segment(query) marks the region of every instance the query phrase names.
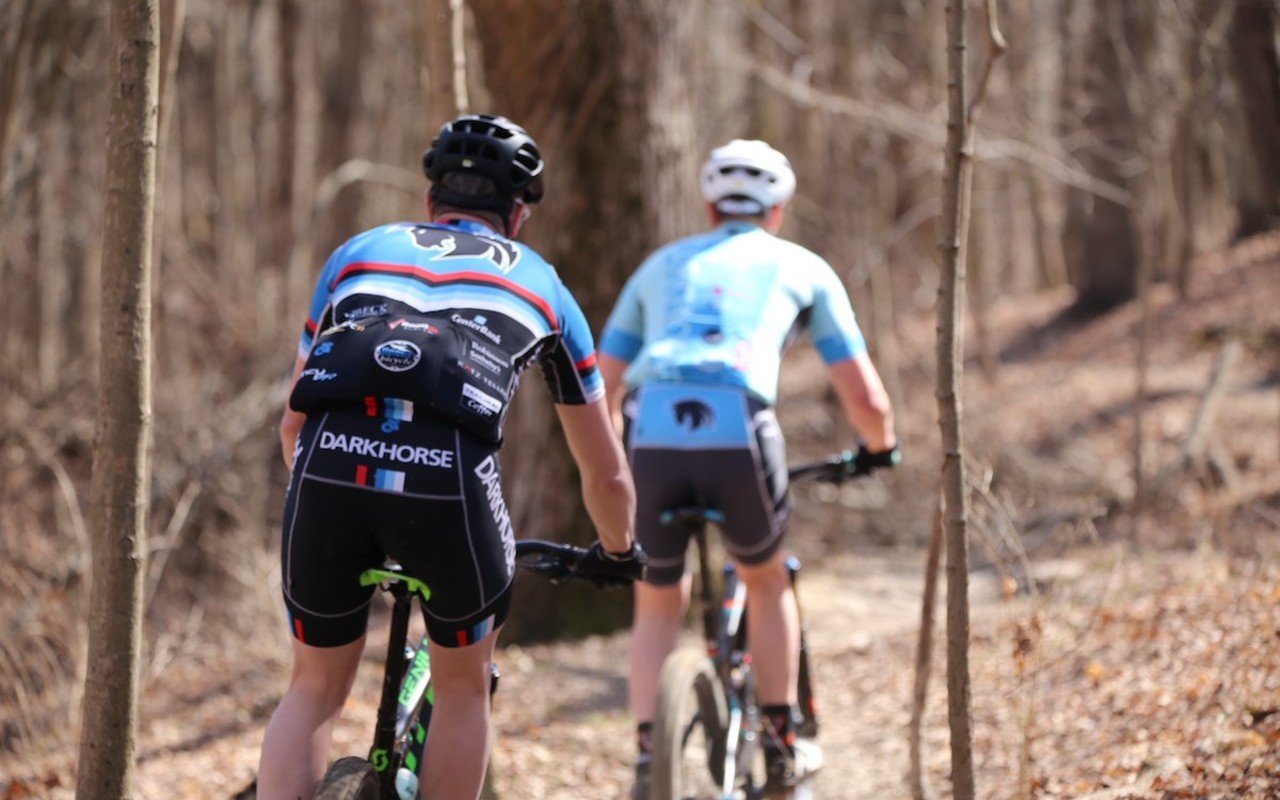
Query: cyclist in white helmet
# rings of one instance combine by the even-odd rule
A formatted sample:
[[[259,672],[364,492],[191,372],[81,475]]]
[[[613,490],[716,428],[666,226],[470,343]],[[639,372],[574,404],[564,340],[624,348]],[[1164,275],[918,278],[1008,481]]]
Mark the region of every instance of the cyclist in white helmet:
[[[767,791],[783,794],[822,760],[816,744],[796,741],[799,618],[781,546],[788,514],[786,458],[774,410],[781,354],[800,331],[807,330],[822,357],[848,419],[863,441],[858,457],[863,467],[892,467],[899,459],[890,401],[869,355],[842,282],[822,257],[777,236],[785,205],[795,192],[795,175],[786,157],[763,141],[737,139],[712,151],[700,174],[713,230],[668,244],[651,255],[629,279],[605,328],[598,357],[612,413],[622,430],[637,487],[636,535],[650,558],[647,578],[637,586],[630,664],[630,704],[637,722],[639,753],[634,797],[647,798],[649,741],[661,665],[673,648],[688,603],[690,582],[685,570],[686,533],[661,523],[660,514],[668,508],[700,504],[724,513],[723,540],[747,584],[752,603],[747,629],[766,735]]]

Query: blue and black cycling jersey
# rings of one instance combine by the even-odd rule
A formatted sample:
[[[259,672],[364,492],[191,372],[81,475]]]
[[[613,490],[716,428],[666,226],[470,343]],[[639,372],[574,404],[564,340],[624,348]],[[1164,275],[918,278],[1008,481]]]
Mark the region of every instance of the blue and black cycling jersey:
[[[298,351],[307,363],[290,403],[297,411],[311,411],[392,400],[451,420],[482,438],[500,442],[502,422],[522,371],[532,363],[540,363],[555,402],[565,404],[593,403],[604,395],[592,338],[583,314],[551,266],[529,247],[497,235],[479,223],[461,221],[447,224],[400,223],[381,226],[353,238],[333,252],[319,279]]]
[[[769,406],[776,401],[781,354],[800,331],[807,329],[824,361],[829,364],[861,355],[867,349],[842,283],[826,261],[807,249],[777,237],[750,223],[730,222],[708,233],[684,238],[659,249],[644,262],[627,283],[602,334],[600,352],[630,363],[624,380],[633,389],[655,381],[739,387]]]

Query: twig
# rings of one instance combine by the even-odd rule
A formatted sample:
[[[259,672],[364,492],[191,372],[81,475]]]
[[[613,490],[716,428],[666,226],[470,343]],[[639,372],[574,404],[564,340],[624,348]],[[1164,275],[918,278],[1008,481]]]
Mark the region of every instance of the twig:
[[[190,515],[191,510],[203,487],[199,480],[190,480],[175,506],[169,522],[162,536],[152,540],[148,549],[151,556],[151,571],[145,593],[144,608],[150,608],[166,570],[167,564],[178,543],[181,531]]]
[[[942,510],[943,501],[940,494],[935,502],[925,568],[925,580],[921,610],[921,619],[917,643],[911,714],[909,726],[909,780],[913,800],[927,800],[931,795],[923,765],[922,730],[927,698],[933,647],[934,621],[937,599],[937,587],[943,540]]]
[[[1213,368],[1210,379],[1194,416],[1188,435],[1180,450],[1181,457],[1185,463],[1190,463],[1203,452],[1205,438],[1215,421],[1220,399],[1224,392],[1227,377],[1239,356],[1242,344],[1236,339],[1228,339],[1219,350]]]
[[[79,549],[72,564],[72,571],[78,574],[82,573],[87,565],[90,554],[89,534],[82,514],[77,492],[74,483],[51,445],[46,442],[35,429],[23,425],[18,431],[40,464],[46,468],[54,477],[67,509],[71,524],[71,531]]]
[[[739,66],[771,88],[799,105],[854,119],[863,124],[930,146],[941,146],[944,141],[928,116],[898,104],[848,97],[811,86],[771,64],[755,60],[740,59]],[[1070,163],[1068,154],[1050,152],[1024,141],[1012,139],[986,139],[973,142],[973,154],[987,164],[1005,158],[1013,160],[1042,172],[1053,180],[1086,193],[1127,207],[1131,201],[1131,194],[1126,188],[1108,182]]]

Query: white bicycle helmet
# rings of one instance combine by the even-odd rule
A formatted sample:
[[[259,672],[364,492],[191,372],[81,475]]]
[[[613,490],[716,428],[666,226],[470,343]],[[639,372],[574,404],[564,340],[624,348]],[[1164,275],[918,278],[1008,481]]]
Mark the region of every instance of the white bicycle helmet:
[[[764,141],[736,139],[713,150],[700,171],[703,198],[723,213],[752,215],[760,213],[790,199],[794,194],[796,183],[795,175],[787,158]]]

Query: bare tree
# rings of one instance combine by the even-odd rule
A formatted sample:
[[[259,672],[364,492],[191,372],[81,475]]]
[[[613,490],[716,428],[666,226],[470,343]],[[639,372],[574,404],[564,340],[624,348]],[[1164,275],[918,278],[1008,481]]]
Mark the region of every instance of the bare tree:
[[[130,797],[137,719],[137,664],[140,651],[142,578],[144,574],[149,474],[148,452],[151,417],[150,275],[159,96],[159,12],[157,0],[113,0],[111,8],[112,49],[108,84],[110,89],[101,325],[102,355],[91,503],[93,556],[88,667],[84,696],[77,796],[80,800]]]
[[[963,365],[963,323],[965,266],[971,201],[973,133],[994,64],[1006,47],[998,26],[994,0],[986,2],[988,55],[972,100],[966,100],[965,0],[950,0],[947,5],[948,122],[939,239],[942,275],[939,286],[937,357],[937,390],[943,453],[942,481],[945,510],[944,518],[947,580],[947,676],[953,794],[957,800],[971,800],[975,795],[972,755],[972,718],[968,659],[969,639],[967,499],[963,450],[961,384]]]

